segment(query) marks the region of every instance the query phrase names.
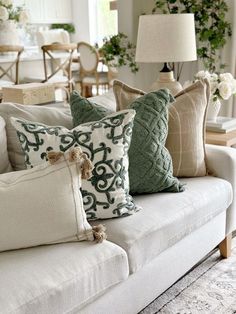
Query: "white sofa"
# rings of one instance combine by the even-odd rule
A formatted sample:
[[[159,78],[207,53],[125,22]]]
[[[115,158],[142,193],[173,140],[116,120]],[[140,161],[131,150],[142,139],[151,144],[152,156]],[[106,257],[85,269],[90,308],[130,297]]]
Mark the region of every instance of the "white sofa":
[[[236,213],[234,195],[236,183],[236,156],[234,148],[206,145],[208,167],[215,176],[181,179],[186,185],[186,190],[182,193],[160,193],[136,196],[134,201],[144,209],[131,216],[101,221],[107,228],[108,240],[100,244],[96,244],[88,242],[68,243],[38,247],[0,253],[0,313],[35,314],[85,313],[90,314],[136,314],[169,287],[222,241],[221,253],[226,256],[229,252],[228,241],[223,241],[236,227]],[[5,121],[0,117],[0,142],[1,146],[0,161],[0,169],[2,173],[11,170],[7,164]]]

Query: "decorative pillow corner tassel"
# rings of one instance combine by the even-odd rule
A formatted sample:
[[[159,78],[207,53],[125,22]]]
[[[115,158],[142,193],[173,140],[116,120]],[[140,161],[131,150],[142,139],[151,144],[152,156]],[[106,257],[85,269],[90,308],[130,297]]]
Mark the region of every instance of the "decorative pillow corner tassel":
[[[80,162],[81,161],[80,167],[81,173],[81,178],[84,179],[89,179],[92,175],[93,165],[92,163],[85,153],[84,154],[80,147],[75,147],[70,150],[69,159],[70,162],[76,161]]]
[[[100,224],[96,226],[93,226],[92,228],[94,239],[95,239],[97,243],[102,243],[104,239],[105,241],[107,238],[106,229],[104,225]]]
[[[60,160],[61,157],[65,155],[61,152],[49,151],[48,153],[47,151],[47,156],[48,160],[51,165],[55,164],[58,160]]]
[[[92,171],[94,167],[91,161],[84,152],[82,155],[83,159],[83,162],[81,168],[81,173],[82,179],[89,179],[92,175]]]
[[[78,147],[74,147],[70,149],[69,154],[69,161],[72,162],[80,161],[82,157],[82,155],[83,153],[81,148],[77,146]]]

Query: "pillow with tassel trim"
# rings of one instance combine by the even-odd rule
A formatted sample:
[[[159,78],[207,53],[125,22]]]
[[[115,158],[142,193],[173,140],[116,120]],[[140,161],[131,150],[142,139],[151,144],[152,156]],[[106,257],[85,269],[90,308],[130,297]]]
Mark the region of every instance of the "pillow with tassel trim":
[[[78,147],[70,150],[66,153],[52,151],[48,153],[48,162],[45,162],[31,169],[2,174],[0,180],[0,246],[0,251],[4,251],[25,248],[42,245],[84,240],[102,242],[106,237],[105,230],[102,225],[96,226],[92,228],[87,221],[80,190],[82,178],[89,178],[93,167],[86,154]]]

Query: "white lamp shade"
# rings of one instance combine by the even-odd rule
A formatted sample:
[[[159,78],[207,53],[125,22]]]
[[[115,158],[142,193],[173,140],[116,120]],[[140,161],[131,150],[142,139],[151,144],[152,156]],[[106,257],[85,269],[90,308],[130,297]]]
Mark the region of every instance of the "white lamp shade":
[[[139,17],[139,24],[136,51],[136,62],[152,63],[163,62],[177,62],[192,61],[197,59],[196,50],[196,41],[194,21],[194,14],[189,13],[187,14],[165,14],[143,15]]]

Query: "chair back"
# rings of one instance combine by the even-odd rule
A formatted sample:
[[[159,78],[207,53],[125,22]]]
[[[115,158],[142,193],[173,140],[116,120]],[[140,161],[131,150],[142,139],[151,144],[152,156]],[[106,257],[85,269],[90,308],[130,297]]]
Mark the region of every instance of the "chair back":
[[[66,30],[60,29],[51,29],[53,30],[41,31],[37,32],[36,35],[37,43],[39,47],[43,46],[44,45],[48,45],[57,42],[63,44],[69,44],[70,42],[70,38],[69,34]]]
[[[97,51],[94,47],[89,44],[85,42],[79,42],[77,46],[78,51],[79,53],[80,65],[80,69],[81,75],[87,75],[95,73],[97,70],[98,65],[99,61],[99,55]]]
[[[13,82],[15,84],[19,84],[19,66],[20,56],[24,49],[24,47],[23,46],[13,45],[0,45],[0,53],[5,53],[3,54],[9,55],[9,65],[5,68],[0,65],[0,79],[5,78],[11,82]],[[13,69],[15,66],[15,75],[12,73],[14,73]]]
[[[57,43],[55,44],[47,45],[43,45],[41,48],[43,52],[44,69],[45,77],[44,81],[42,82],[46,82],[51,78],[56,75],[60,74],[61,71],[66,78],[67,78],[69,91],[72,91],[73,83],[71,71],[71,66],[73,55],[76,51],[77,49],[77,45],[73,43],[67,44],[61,44]],[[49,57],[50,61],[51,59],[51,63],[47,62]],[[58,58],[60,53],[61,54],[60,58]]]

